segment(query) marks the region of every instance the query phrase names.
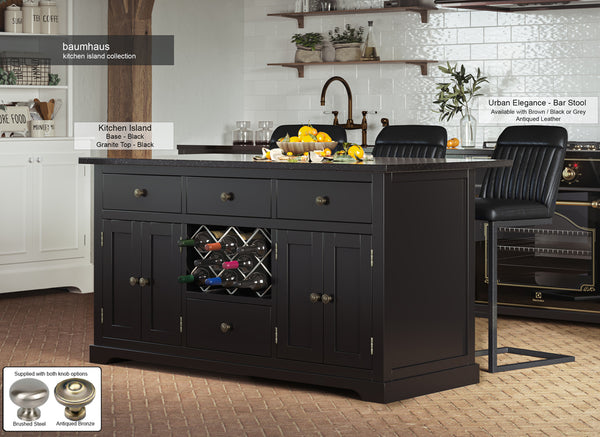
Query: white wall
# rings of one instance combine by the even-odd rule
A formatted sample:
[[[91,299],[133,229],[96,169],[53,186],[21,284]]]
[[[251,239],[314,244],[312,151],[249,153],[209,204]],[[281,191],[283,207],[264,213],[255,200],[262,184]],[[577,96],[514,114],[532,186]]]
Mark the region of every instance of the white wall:
[[[244,96],[243,57],[243,9],[241,0],[179,0],[175,2],[167,0],[156,0],[153,11],[152,31],[154,35],[175,35],[175,66],[154,66],[153,71],[153,121],[175,122],[175,144],[231,144],[231,132],[237,120],[241,120],[244,114],[243,103]]]
[[[398,13],[347,15],[305,18],[305,29],[298,29],[295,20],[266,16],[267,13],[293,10],[293,0],[245,0],[244,46],[245,54],[245,117],[255,125],[258,120],[274,120],[275,124],[305,122],[331,122],[333,116],[324,114],[319,99],[323,84],[331,76],[340,75],[349,82],[354,96],[353,119],[359,123],[361,110],[380,111],[378,115],[369,115],[369,144],[373,142],[381,127],[379,119],[387,116],[392,123],[440,123],[433,104],[436,82],[443,78],[434,63],[428,76],[421,76],[417,66],[393,65],[332,66],[306,67],[304,79],[297,78],[295,69],[265,66],[270,62],[293,62],[295,47],[288,41],[294,33],[321,32],[326,35],[328,30],[346,23],[366,26],[368,20],[373,20],[376,33],[381,43],[381,58],[386,59],[406,59],[423,58],[464,64],[473,71],[479,66],[491,82],[484,90],[487,96],[507,95],[522,96],[600,96],[600,9],[593,9],[512,13],[442,10],[430,13],[429,23],[422,24],[417,13]],[[325,110],[338,109],[342,123],[347,119],[346,93],[340,83],[335,83],[328,89]],[[600,140],[600,127],[596,125],[566,125],[571,139]],[[479,141],[496,138],[502,127],[489,125],[478,128]],[[458,118],[445,125],[450,136],[458,136]],[[353,131],[348,133],[351,141],[360,142],[360,131]]]
[[[107,66],[73,66],[73,116],[74,122],[85,122],[106,121],[107,117]],[[89,0],[75,0],[74,5],[73,34],[78,35],[103,35],[107,33],[107,1]]]

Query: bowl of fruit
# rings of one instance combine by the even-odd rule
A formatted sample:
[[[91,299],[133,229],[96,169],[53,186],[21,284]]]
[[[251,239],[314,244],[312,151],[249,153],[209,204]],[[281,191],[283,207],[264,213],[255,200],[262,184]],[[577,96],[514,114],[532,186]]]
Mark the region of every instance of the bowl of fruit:
[[[339,144],[335,141],[332,141],[331,137],[326,133],[317,131],[313,126],[307,125],[301,127],[296,136],[287,135],[279,139],[276,144],[280,148],[287,154],[291,153],[295,155],[301,155],[309,151],[329,149],[332,150]]]

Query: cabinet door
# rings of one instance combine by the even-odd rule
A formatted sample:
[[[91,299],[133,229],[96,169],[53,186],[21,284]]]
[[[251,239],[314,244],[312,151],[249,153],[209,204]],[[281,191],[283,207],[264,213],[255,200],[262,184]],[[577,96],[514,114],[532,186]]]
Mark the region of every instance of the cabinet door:
[[[2,210],[0,214],[0,264],[9,264],[27,261],[31,261],[31,248],[33,244],[30,231],[32,224],[32,173],[33,169],[32,164],[29,160],[34,158],[26,155],[3,155],[0,161],[0,203]]]
[[[158,343],[177,345],[181,343],[180,321],[181,313],[181,286],[177,281],[177,277],[182,273],[181,252],[176,244],[183,234],[182,225],[163,223],[141,223],[141,277],[148,281],[147,285],[140,284],[141,302],[142,340]]]
[[[277,270],[276,283],[277,317],[278,334],[277,357],[314,362],[323,362],[323,306],[321,302],[311,303],[310,293],[323,293],[322,233],[288,231],[275,231],[275,240],[277,244]]]
[[[324,318],[324,363],[361,368],[371,368],[372,300],[371,237],[363,235],[341,234],[330,234],[324,234],[324,284],[323,293],[333,297],[332,301],[323,304]]]
[[[102,302],[103,314],[102,335],[106,337],[139,340],[141,332],[141,299],[141,289],[137,282],[141,276],[140,245],[141,240],[139,223],[130,221],[103,220],[104,244],[102,250]]]

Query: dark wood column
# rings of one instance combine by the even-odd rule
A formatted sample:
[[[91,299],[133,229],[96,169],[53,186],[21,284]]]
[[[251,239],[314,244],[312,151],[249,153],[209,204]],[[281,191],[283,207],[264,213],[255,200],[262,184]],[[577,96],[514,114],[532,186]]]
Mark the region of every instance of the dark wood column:
[[[116,65],[108,67],[108,111],[107,120],[115,122],[152,122],[152,65]],[[108,0],[108,35],[151,35],[152,9],[153,11],[154,0]],[[149,158],[153,155],[151,150],[108,150],[108,156],[118,158]]]

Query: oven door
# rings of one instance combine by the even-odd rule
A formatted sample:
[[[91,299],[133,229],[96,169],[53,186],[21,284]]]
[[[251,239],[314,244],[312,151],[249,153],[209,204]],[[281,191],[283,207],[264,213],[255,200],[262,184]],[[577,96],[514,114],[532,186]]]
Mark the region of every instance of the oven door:
[[[498,244],[498,304],[507,306],[600,314],[600,288],[598,282],[598,247],[596,239],[600,215],[600,210],[591,207],[592,202],[600,197],[600,193],[571,191],[560,191],[552,224],[527,227],[507,227],[499,229]],[[477,242],[477,273],[476,302],[482,303],[487,301],[487,262],[485,255],[485,233]],[[529,314],[525,313],[518,314],[539,316],[544,314]]]

